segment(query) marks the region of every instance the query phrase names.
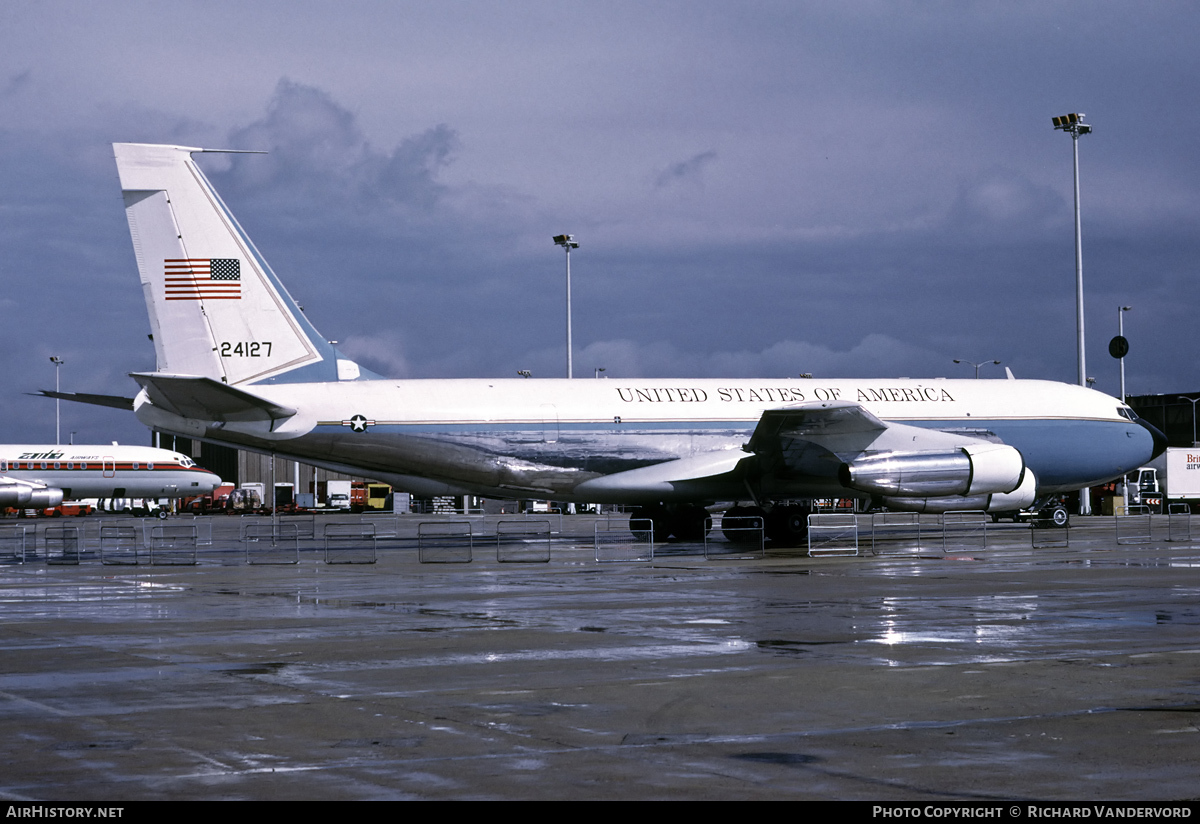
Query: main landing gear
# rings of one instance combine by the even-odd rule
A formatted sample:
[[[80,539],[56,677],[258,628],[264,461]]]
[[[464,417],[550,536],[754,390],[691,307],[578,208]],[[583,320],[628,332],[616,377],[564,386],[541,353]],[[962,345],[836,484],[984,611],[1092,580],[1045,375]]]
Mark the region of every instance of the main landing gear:
[[[638,540],[650,540],[650,526],[653,525],[653,537],[655,541],[661,542],[673,537],[681,541],[702,541],[712,527],[712,518],[705,508],[697,505],[667,506],[662,504],[634,509],[630,516],[630,530]]]
[[[735,543],[757,543],[760,539],[760,528],[767,539],[780,546],[795,546],[804,544],[807,539],[807,521],[810,510],[807,506],[792,504],[776,504],[767,509],[757,506],[735,506],[727,510],[722,520],[722,531],[726,540]],[[652,526],[654,540],[660,542],[672,537],[680,541],[698,541],[703,539],[712,528],[712,518],[703,507],[696,505],[674,506],[659,504],[635,509],[630,516],[630,530],[638,540],[649,540]]]

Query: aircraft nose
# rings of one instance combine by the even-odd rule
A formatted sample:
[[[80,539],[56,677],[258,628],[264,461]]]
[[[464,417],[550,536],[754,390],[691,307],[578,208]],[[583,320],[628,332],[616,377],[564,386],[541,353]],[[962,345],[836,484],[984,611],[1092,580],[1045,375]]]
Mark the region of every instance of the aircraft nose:
[[[1144,419],[1138,418],[1137,423],[1147,430],[1151,436],[1153,441],[1153,454],[1149,460],[1152,460],[1162,454],[1166,449],[1168,445],[1167,439],[1165,435],[1155,427],[1146,422]]]

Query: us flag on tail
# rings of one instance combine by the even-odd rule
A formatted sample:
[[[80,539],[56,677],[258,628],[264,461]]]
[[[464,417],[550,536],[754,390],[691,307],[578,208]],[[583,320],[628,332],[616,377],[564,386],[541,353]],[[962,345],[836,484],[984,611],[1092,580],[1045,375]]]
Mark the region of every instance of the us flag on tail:
[[[240,264],[239,259],[164,259],[165,300],[176,300],[241,299]]]

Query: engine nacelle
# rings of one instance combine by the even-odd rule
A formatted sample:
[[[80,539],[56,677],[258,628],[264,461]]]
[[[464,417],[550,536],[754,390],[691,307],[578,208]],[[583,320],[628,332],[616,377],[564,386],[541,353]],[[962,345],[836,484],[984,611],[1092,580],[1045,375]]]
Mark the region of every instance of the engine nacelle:
[[[61,489],[14,481],[0,483],[0,507],[43,509],[60,505],[63,499],[63,493]]]
[[[966,445],[953,451],[931,452],[895,452],[868,456],[841,466],[838,477],[844,485],[852,489],[877,495],[897,497],[930,498],[949,496],[987,496],[994,493],[1011,493],[1021,484],[1024,462],[1019,450],[1004,444],[981,443]]]
[[[0,483],[0,507],[11,507],[15,508],[27,506],[32,495],[33,488],[25,484],[12,482]]]
[[[1026,470],[1017,489],[1010,492],[986,495],[966,496],[952,496],[925,498],[907,497],[882,497],[882,503],[886,508],[896,511],[907,511],[923,513],[941,513],[959,511],[1009,512],[1030,507],[1036,499],[1036,480],[1032,471]]]
[[[63,490],[56,488],[45,488],[41,489],[35,489],[32,493],[29,503],[24,506],[34,509],[42,509],[59,506],[63,500]]]

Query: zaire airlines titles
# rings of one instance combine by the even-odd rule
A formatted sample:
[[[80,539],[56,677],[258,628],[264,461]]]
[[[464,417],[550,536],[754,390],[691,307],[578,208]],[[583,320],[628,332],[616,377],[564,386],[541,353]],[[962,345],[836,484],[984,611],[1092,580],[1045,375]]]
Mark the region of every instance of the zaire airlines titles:
[[[792,387],[762,387],[758,388],[720,387],[715,390],[717,401],[728,403],[786,403],[813,400],[832,401],[849,399],[840,387],[803,389]],[[955,402],[954,398],[945,389],[917,386],[910,387],[856,388],[855,402]],[[628,403],[671,403],[706,402],[711,398],[703,388],[654,388],[638,389],[617,387],[616,392],[622,401]]]

